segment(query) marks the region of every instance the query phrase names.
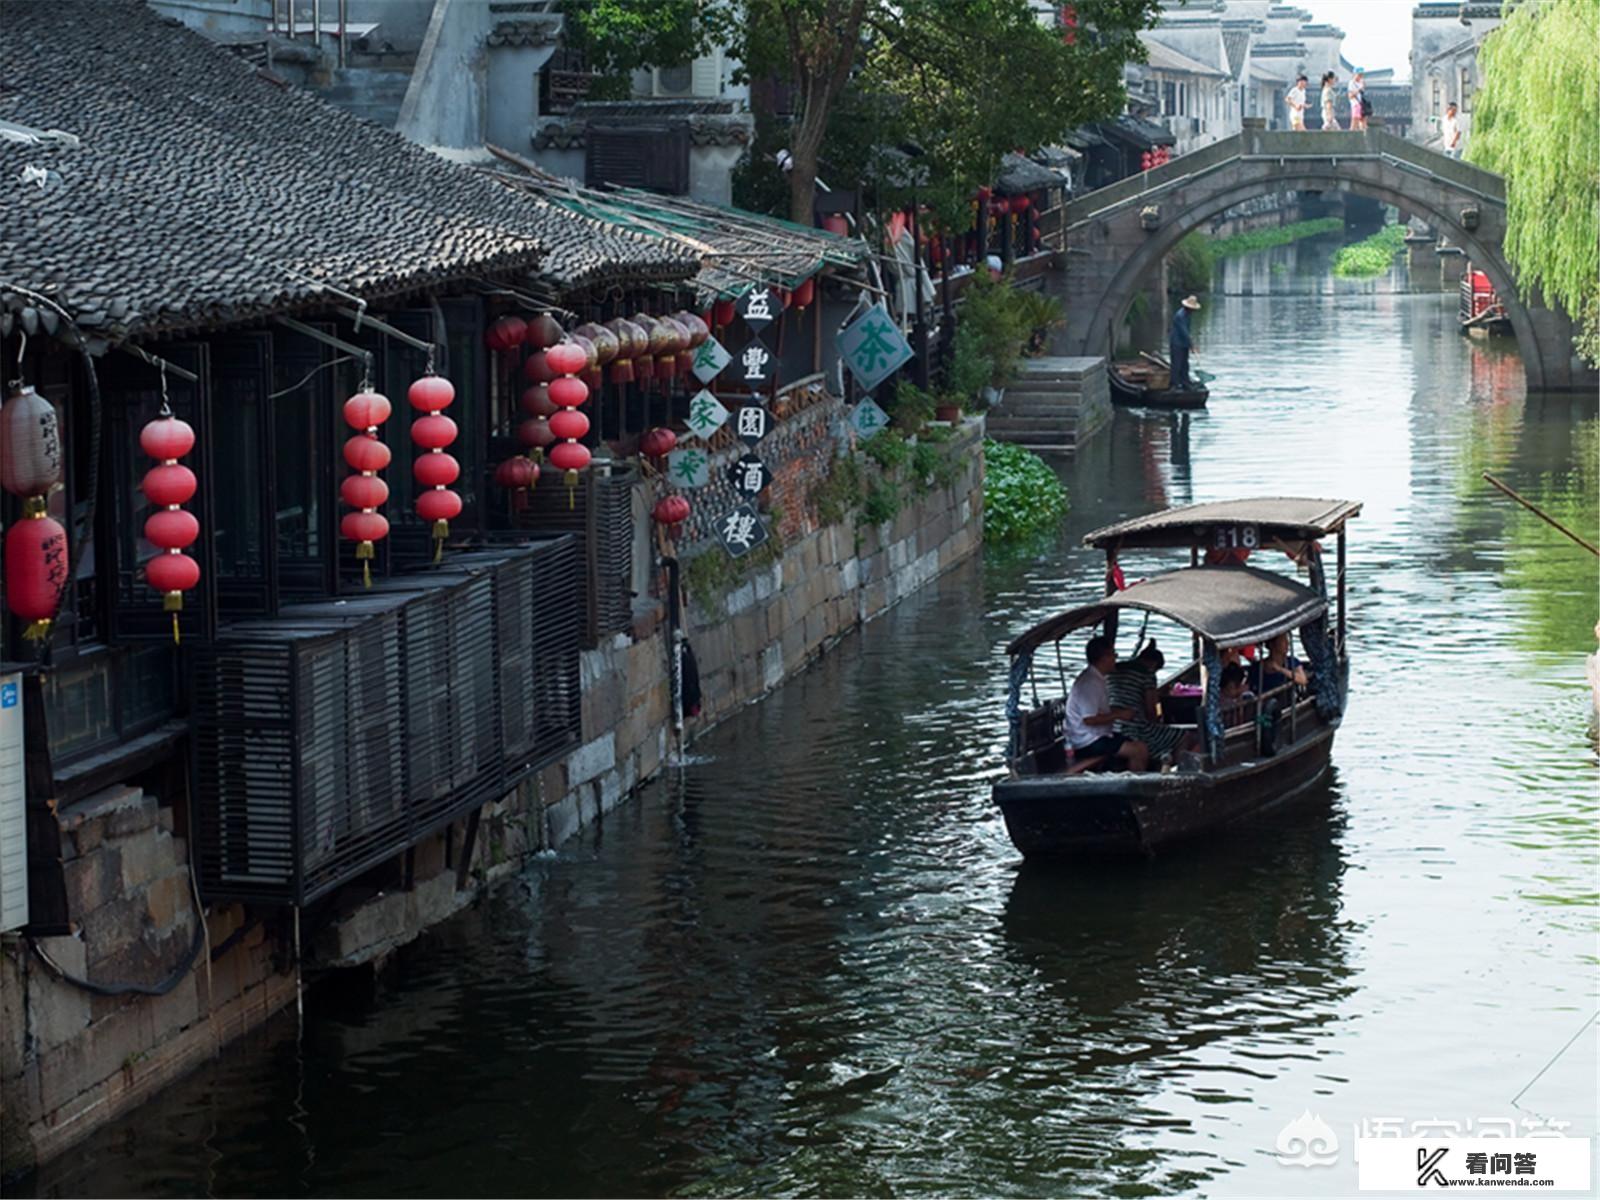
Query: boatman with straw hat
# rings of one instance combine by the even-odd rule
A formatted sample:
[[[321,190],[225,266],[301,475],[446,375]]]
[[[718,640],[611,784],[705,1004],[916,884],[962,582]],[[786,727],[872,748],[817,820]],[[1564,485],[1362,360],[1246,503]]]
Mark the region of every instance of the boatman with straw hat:
[[[1190,327],[1190,313],[1200,309],[1200,303],[1193,294],[1183,299],[1172,320],[1169,336],[1169,352],[1171,368],[1170,387],[1177,390],[1194,390],[1189,371],[1189,361],[1192,345],[1192,337]]]

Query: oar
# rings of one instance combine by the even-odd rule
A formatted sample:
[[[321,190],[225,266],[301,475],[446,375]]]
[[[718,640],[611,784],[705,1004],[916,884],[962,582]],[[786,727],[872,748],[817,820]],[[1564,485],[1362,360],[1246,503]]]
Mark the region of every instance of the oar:
[[[1486,471],[1481,474],[1486,481],[1536,515],[1570,539],[1600,558],[1600,550],[1596,546],[1572,531],[1520,495],[1514,490]]]
[[[1194,368],[1191,372],[1194,378],[1203,385],[1209,385],[1216,377],[1214,374],[1198,368]]]

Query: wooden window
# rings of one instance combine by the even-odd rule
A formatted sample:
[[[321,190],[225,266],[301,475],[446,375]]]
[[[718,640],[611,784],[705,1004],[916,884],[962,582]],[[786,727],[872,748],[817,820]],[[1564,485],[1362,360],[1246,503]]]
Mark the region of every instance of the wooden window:
[[[633,126],[625,128],[589,128],[586,156],[586,182],[591,185],[603,183],[642,188],[670,194],[683,194],[688,191],[689,157],[689,133],[686,125],[670,126]]]

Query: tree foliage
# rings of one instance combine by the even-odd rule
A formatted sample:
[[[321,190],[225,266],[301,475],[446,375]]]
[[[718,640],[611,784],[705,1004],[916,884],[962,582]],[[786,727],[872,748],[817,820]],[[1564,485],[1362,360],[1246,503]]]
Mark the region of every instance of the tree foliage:
[[[1506,254],[1524,292],[1537,287],[1548,300],[1560,304],[1580,325],[1579,349],[1591,363],[1600,361],[1600,79],[1600,5],[1593,0],[1524,0],[1509,6],[1505,22],[1487,36],[1480,54],[1481,84],[1476,96],[1468,159],[1505,177],[1508,208]]]
[[[1077,124],[1114,115],[1123,106],[1122,66],[1145,55],[1136,33],[1155,21],[1159,0],[1079,0],[1073,7],[1077,24],[1070,32],[1042,23],[1029,0],[580,0],[567,8],[574,39],[598,69],[611,73],[683,63],[712,45],[721,45],[743,64],[748,77],[779,79],[792,91],[796,115],[781,136],[791,164],[785,181],[791,218],[809,224],[819,168],[824,164],[838,186],[871,185],[876,199],[899,205],[917,174],[923,198],[952,224],[964,217],[966,199],[976,187],[992,181],[1004,152],[1049,145]],[[893,148],[912,142],[923,152],[914,166],[894,157]],[[763,182],[761,165],[748,182],[759,192]]]

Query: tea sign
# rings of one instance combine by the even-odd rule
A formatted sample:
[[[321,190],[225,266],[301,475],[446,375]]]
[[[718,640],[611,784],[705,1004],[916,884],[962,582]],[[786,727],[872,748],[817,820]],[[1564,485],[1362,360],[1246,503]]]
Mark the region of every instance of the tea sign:
[[[838,347],[842,358],[863,389],[870,390],[886,379],[914,356],[911,345],[889,315],[883,303],[879,301],[838,334]]]

